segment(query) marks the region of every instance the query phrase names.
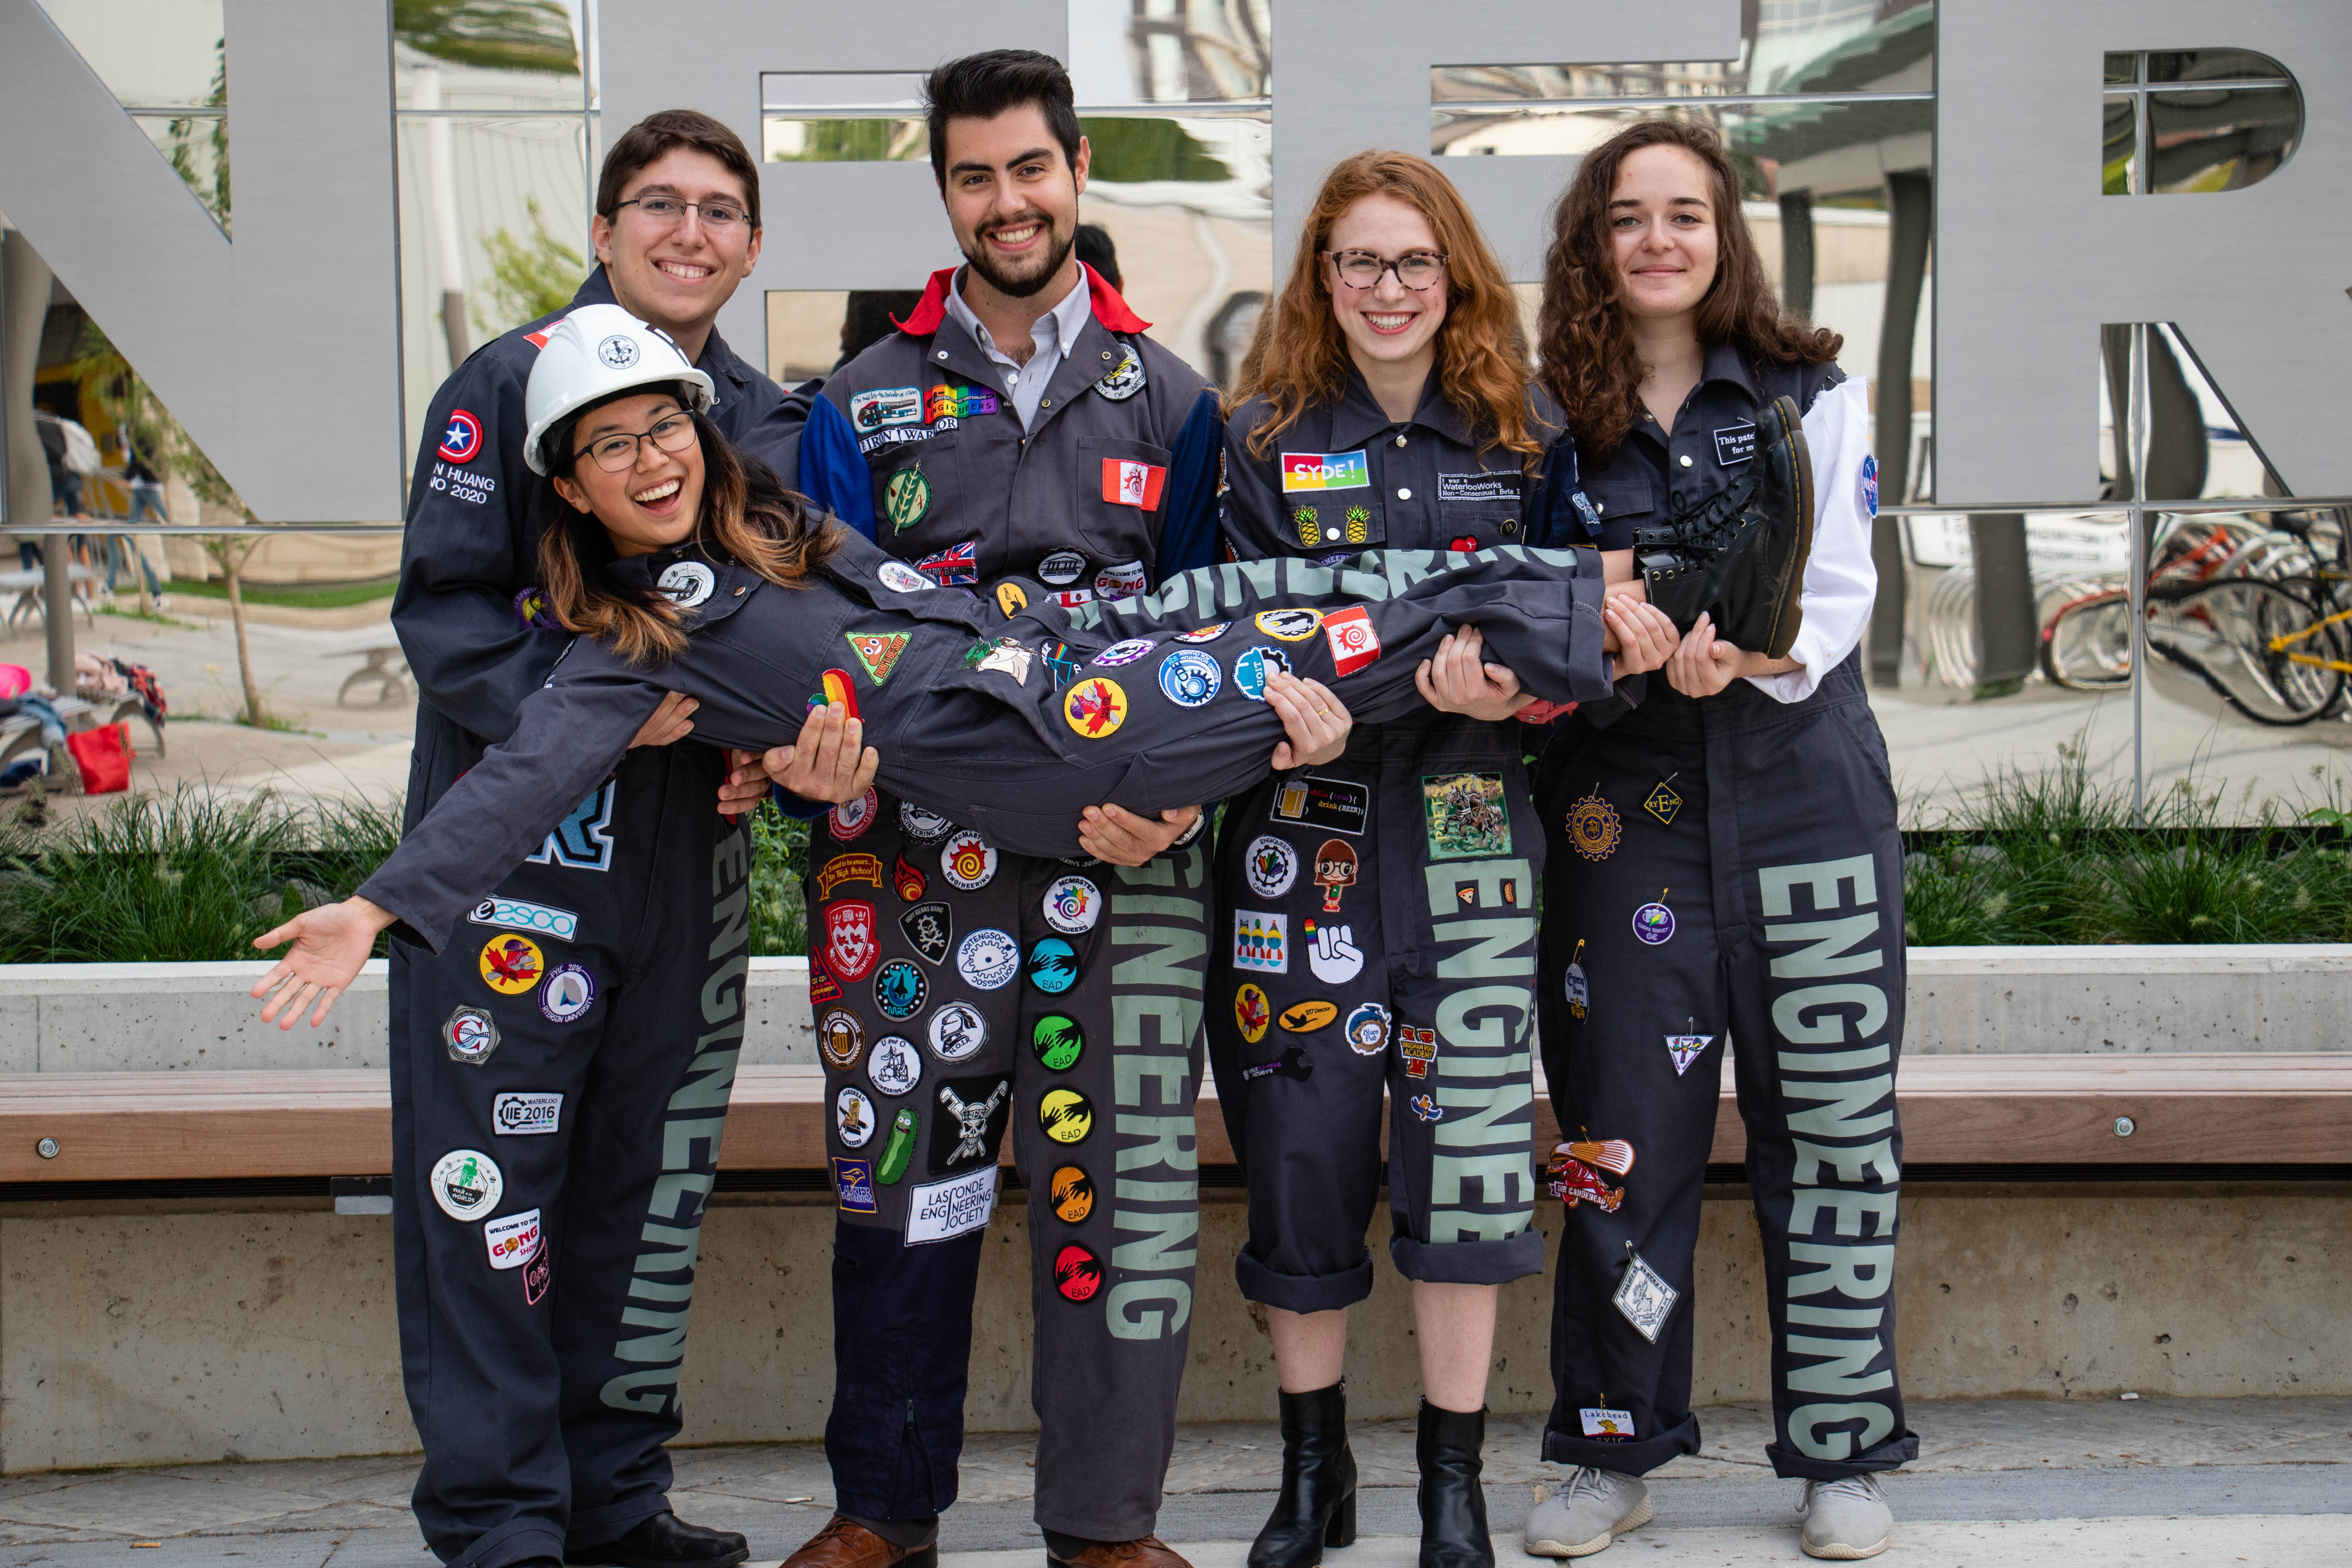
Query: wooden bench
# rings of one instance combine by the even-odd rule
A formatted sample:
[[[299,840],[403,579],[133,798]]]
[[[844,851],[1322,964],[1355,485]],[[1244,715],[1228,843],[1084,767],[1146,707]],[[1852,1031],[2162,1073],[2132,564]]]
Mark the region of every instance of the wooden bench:
[[[2352,1053],[2117,1056],[1921,1056],[1904,1062],[1898,1082],[1906,1162],[1912,1165],[2327,1164],[2352,1163]],[[390,1100],[383,1070],[301,1070],[0,1075],[0,1181],[26,1183],[387,1174],[391,1169]],[[722,1170],[818,1172],[826,1168],[824,1073],[817,1068],[749,1067],[740,1070],[721,1154]],[[1198,1153],[1203,1167],[1234,1163],[1211,1087],[1199,1104]],[[1711,1162],[1729,1165],[1745,1158],[1744,1132],[1727,1091],[1718,1115]],[[1548,1152],[1559,1137],[1547,1098],[1536,1099],[1536,1149]]]

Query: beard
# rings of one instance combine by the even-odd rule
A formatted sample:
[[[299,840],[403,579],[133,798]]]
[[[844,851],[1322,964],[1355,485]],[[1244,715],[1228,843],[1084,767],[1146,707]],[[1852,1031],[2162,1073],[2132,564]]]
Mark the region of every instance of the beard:
[[[1049,244],[1041,259],[1027,260],[1020,272],[1009,272],[996,263],[987,248],[983,231],[975,234],[973,242],[962,251],[971,268],[994,289],[1010,298],[1027,299],[1038,292],[1059,273],[1075,246],[1075,230],[1061,232],[1045,213],[1034,211],[1019,219],[990,223],[988,230],[1014,227],[1032,221],[1046,230]]]

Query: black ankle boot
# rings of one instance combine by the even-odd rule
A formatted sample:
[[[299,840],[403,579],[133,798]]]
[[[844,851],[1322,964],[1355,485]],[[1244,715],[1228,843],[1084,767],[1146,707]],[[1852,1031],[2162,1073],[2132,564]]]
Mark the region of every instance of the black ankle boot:
[[[1357,1468],[1346,1436],[1343,1383],[1306,1394],[1280,1394],[1280,1418],[1284,1445],[1282,1486],[1276,1504],[1248,1553],[1248,1568],[1310,1568],[1321,1561],[1323,1548],[1350,1546],[1356,1538]]]
[[[1420,1406],[1416,1455],[1420,1478],[1418,1497],[1423,1530],[1419,1558],[1420,1568],[1495,1568],[1480,1470],[1485,1412],[1459,1413],[1439,1408],[1423,1399]]]

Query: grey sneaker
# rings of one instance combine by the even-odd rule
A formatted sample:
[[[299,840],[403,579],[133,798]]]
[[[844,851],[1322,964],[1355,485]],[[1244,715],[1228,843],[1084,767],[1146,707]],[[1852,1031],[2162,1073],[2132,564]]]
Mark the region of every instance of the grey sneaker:
[[[1886,1550],[1891,1542],[1892,1512],[1876,1475],[1864,1474],[1830,1482],[1808,1480],[1801,1484],[1798,1507],[1803,1517],[1801,1548],[1806,1554],[1819,1559],[1858,1560],[1873,1557]]]
[[[1536,1507],[1526,1522],[1524,1550],[1531,1555],[1574,1558],[1600,1552],[1616,1537],[1648,1522],[1654,1515],[1644,1482],[1636,1478],[1585,1466],[1576,1470],[1564,1488]]]

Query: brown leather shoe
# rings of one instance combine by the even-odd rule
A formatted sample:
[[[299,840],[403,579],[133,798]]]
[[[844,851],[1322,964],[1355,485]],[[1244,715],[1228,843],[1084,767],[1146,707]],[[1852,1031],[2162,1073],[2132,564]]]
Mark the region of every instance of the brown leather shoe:
[[[844,1516],[835,1513],[825,1527],[784,1560],[783,1568],[937,1568],[938,1552],[937,1544],[911,1550],[897,1545]]]
[[[1097,1542],[1075,1557],[1064,1559],[1048,1551],[1048,1563],[1055,1568],[1192,1568],[1187,1560],[1152,1534],[1138,1540],[1114,1542]]]

